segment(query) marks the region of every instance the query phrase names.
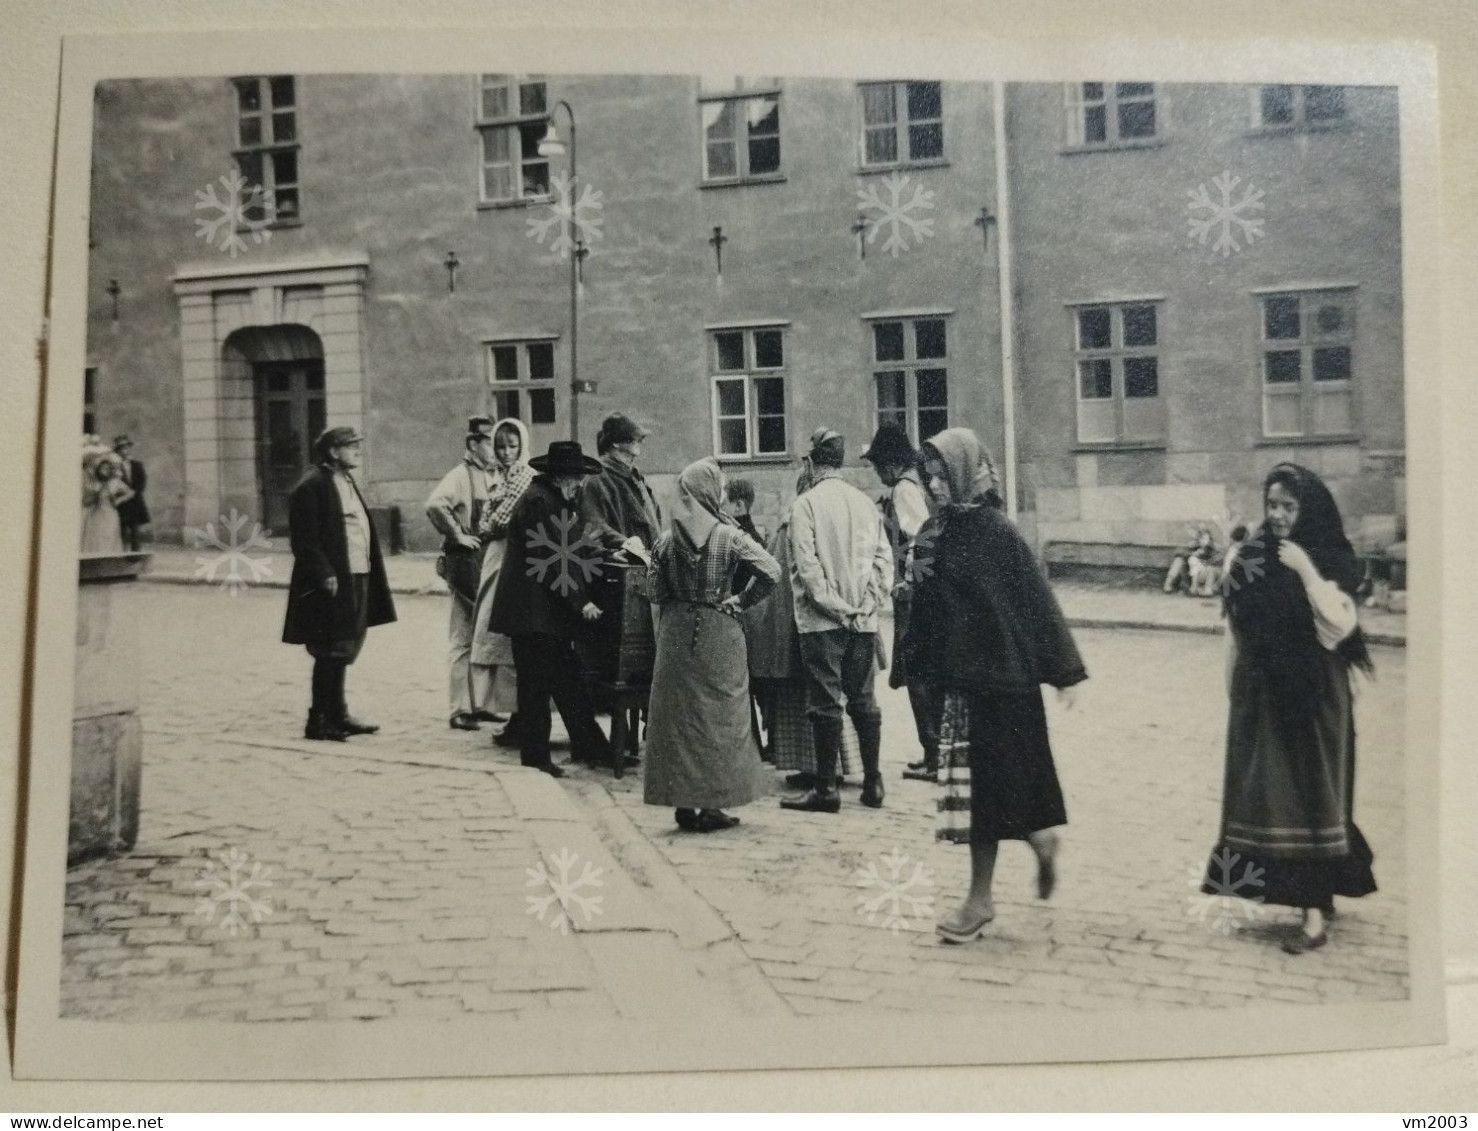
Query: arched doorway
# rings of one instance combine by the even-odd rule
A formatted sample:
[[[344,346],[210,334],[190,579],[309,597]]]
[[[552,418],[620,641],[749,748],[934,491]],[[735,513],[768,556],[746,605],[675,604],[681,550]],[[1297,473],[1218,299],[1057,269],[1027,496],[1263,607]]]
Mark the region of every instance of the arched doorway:
[[[290,491],[313,463],[312,442],[327,425],[323,348],[319,335],[305,325],[285,324],[240,329],[230,334],[223,345],[223,369],[241,383],[251,381],[256,452],[255,472],[260,520],[270,530],[288,529]]]

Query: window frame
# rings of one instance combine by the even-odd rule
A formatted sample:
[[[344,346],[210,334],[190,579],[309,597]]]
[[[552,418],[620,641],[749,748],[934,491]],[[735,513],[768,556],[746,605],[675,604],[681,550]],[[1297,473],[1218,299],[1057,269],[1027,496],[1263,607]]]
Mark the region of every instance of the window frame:
[[[550,185],[552,178],[551,160],[535,153],[531,156],[524,153],[523,128],[542,125],[546,132],[553,117],[548,78],[540,74],[500,73],[479,73],[474,76],[474,129],[477,135],[477,187],[479,208],[517,207],[548,202],[551,198]],[[492,197],[487,192],[488,169],[505,166],[509,171],[512,195]],[[487,117],[484,112],[485,92],[502,87],[508,94],[508,114]],[[524,112],[522,105],[522,88],[531,85],[543,87],[544,111]],[[524,170],[527,166],[542,164],[545,170],[545,192],[526,192]],[[488,152],[489,140],[494,134],[508,137],[508,160],[499,162],[489,161]],[[496,78],[504,80],[495,84],[488,81]]]
[[[1086,299],[1067,304],[1071,361],[1071,377],[1074,394],[1074,448],[1081,450],[1129,449],[1163,449],[1168,442],[1168,412],[1164,387],[1163,309],[1167,300],[1161,295]],[[1156,391],[1154,397],[1128,396],[1128,361],[1151,357],[1155,364]],[[1126,314],[1130,309],[1150,308],[1153,312],[1155,335],[1153,344],[1126,345]],[[1109,402],[1112,406],[1113,437],[1109,438],[1085,438],[1085,403],[1098,404]],[[1109,345],[1100,347],[1083,345],[1082,316],[1088,311],[1105,310],[1109,312]],[[1110,391],[1108,397],[1086,397],[1084,393],[1083,364],[1108,360],[1110,368]],[[1153,402],[1154,435],[1128,435],[1127,401]]]
[[[232,117],[235,125],[232,158],[238,172],[249,186],[259,186],[265,198],[264,225],[255,219],[241,225],[238,230],[254,227],[280,228],[302,225],[303,199],[301,158],[300,101],[296,75],[237,75],[228,80],[233,106]],[[285,107],[276,105],[273,83],[285,79],[292,83],[292,102]],[[295,180],[278,180],[277,156],[291,154],[296,175]],[[248,83],[255,84],[258,107],[254,113],[245,113],[241,107],[243,86]],[[291,113],[293,121],[292,138],[279,141],[276,136],[278,114]],[[260,123],[260,134],[257,142],[248,144],[242,139],[242,126],[245,119],[257,119]],[[295,209],[290,215],[282,216],[279,205],[279,194],[291,193]],[[253,181],[244,165],[245,161],[258,162],[262,176]]]
[[[1063,83],[1064,140],[1062,153],[1089,153],[1131,149],[1153,148],[1165,144],[1168,134],[1168,114],[1169,100],[1160,82],[1140,83],[1134,80],[1089,80]],[[1147,103],[1153,107],[1154,133],[1144,137],[1122,136],[1119,110],[1122,104]],[[1104,140],[1087,140],[1086,114],[1090,106],[1102,106],[1104,111]],[[1148,95],[1120,93],[1119,86],[1146,85],[1151,88]],[[1094,82],[1103,88],[1102,98],[1089,99],[1082,88]]]
[[[903,426],[915,448],[924,441],[919,424],[919,371],[938,370],[943,374],[944,404],[923,406],[921,411],[936,412],[942,407],[944,418],[943,426],[928,436],[953,426],[953,406],[950,394],[950,371],[953,363],[950,346],[954,338],[953,311],[886,311],[863,316],[867,370],[871,392],[874,429],[885,422],[897,423],[898,408],[890,408],[885,419],[879,383],[884,374],[902,372],[904,385]],[[944,352],[942,357],[918,358],[918,323],[939,322],[944,326]],[[903,357],[896,359],[880,359],[877,355],[877,326],[892,323],[903,325]]]
[[[786,179],[785,162],[787,139],[784,91],[778,78],[752,78],[735,76],[732,88],[704,85],[714,80],[701,79],[697,100],[699,139],[699,183],[702,188],[724,187],[749,184],[782,182]],[[731,175],[711,175],[709,165],[709,138],[705,115],[710,105],[735,104],[735,131],[729,140],[734,150],[736,174]],[[777,167],[774,171],[755,173],[751,171],[751,147],[756,140],[762,140],[773,135],[752,136],[746,103],[771,99],[776,105],[776,128],[773,137],[778,150]]]
[[[1257,382],[1259,401],[1260,443],[1272,444],[1347,442],[1358,438],[1360,430],[1358,417],[1357,316],[1358,287],[1354,284],[1260,288],[1253,292],[1257,322]],[[1297,299],[1299,308],[1299,336],[1295,338],[1268,338],[1268,304],[1275,299]],[[1298,400],[1299,432],[1274,432],[1269,427],[1270,397]],[[1345,349],[1349,376],[1337,381],[1315,379],[1315,351]],[[1338,396],[1346,401],[1347,429],[1319,431],[1316,426],[1320,396]],[[1267,379],[1269,354],[1295,352],[1299,353],[1299,379],[1294,388],[1292,382],[1272,382]],[[1344,324],[1338,333],[1316,333],[1313,329],[1319,304],[1337,300],[1345,315]],[[1278,393],[1270,393],[1270,386],[1286,386]]]
[[[903,79],[858,82],[856,102],[859,175],[901,169],[935,167],[949,165],[948,147],[945,129],[945,84],[942,80]],[[871,123],[867,122],[866,93],[870,88],[891,88],[895,113],[892,123],[896,157],[892,161],[872,162],[868,160],[868,133],[882,129],[889,123]],[[939,116],[935,118],[921,118],[916,121],[908,114],[908,88],[917,85],[932,85],[939,88]],[[912,127],[937,125],[940,138],[939,155],[931,157],[914,157],[910,155],[909,132]]]
[[[556,427],[561,424],[558,350],[559,334],[532,332],[525,334],[501,335],[483,340],[485,378],[492,414],[495,419],[511,415],[522,421],[527,429]],[[550,374],[548,378],[533,378],[528,347],[547,344],[550,348]],[[497,377],[496,350],[505,348],[514,348],[517,377],[514,381],[500,381]],[[533,397],[521,395],[548,390],[552,395],[552,420],[534,421]],[[519,393],[519,412],[507,413],[498,408],[498,396],[506,393]],[[526,403],[528,412],[522,410]]]
[[[95,364],[85,364],[84,369],[83,433],[97,434],[97,391],[100,378],[100,367]]]
[[[716,460],[747,462],[790,461],[793,421],[789,359],[789,322],[781,319],[731,324],[718,324],[705,327],[705,347],[707,351],[712,452]],[[782,448],[759,450],[759,399],[755,382],[773,379],[781,380],[784,440]],[[723,451],[721,422],[739,419],[735,414],[720,414],[719,386],[726,383],[742,383],[744,394],[745,449],[742,453]],[[762,367],[758,365],[755,335],[767,332],[780,333],[781,363],[779,367]],[[742,334],[743,346],[743,367],[738,369],[720,368],[719,335]]]
[[[1259,135],[1276,135],[1341,129],[1350,125],[1352,120],[1347,98],[1349,87],[1344,84],[1255,84],[1250,87],[1250,97],[1253,133]],[[1287,88],[1292,94],[1292,118],[1286,122],[1269,122],[1264,115],[1264,94],[1268,89]],[[1340,94],[1341,113],[1337,116],[1310,119],[1306,114],[1310,90],[1338,90]]]

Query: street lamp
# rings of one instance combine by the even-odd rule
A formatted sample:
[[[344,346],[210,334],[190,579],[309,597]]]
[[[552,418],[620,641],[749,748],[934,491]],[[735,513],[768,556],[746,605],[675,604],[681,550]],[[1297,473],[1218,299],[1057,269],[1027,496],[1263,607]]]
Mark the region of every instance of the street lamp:
[[[579,236],[572,212],[563,222],[571,226],[570,234],[574,247],[570,257],[569,297],[570,311],[570,438],[579,441],[579,396],[583,387],[578,375],[578,296],[581,261],[586,253],[583,240]],[[576,166],[576,129],[575,116],[569,102],[558,100],[553,110],[563,108],[569,120],[568,168],[569,178],[568,190],[572,195],[575,190]],[[536,148],[539,155],[546,158],[564,155],[567,150],[555,127],[552,110],[546,132]]]

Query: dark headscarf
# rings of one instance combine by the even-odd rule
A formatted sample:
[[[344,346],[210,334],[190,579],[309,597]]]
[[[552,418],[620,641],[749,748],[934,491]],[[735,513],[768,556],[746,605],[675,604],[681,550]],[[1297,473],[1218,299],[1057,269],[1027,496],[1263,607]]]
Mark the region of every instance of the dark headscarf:
[[[1279,559],[1280,541],[1265,520],[1235,555],[1224,580],[1226,612],[1243,645],[1250,651],[1253,660],[1269,677],[1274,698],[1289,723],[1311,722],[1317,708],[1319,662],[1322,650],[1315,627],[1312,607],[1300,577]],[[1332,581],[1353,598],[1364,576],[1360,563],[1345,533],[1338,508],[1327,486],[1314,472],[1293,463],[1280,463],[1269,473],[1263,488],[1264,503],[1272,486],[1280,485],[1298,500],[1300,512],[1288,538],[1306,552],[1321,576]],[[1364,636],[1358,628],[1336,648],[1351,663],[1368,672],[1372,667]]]

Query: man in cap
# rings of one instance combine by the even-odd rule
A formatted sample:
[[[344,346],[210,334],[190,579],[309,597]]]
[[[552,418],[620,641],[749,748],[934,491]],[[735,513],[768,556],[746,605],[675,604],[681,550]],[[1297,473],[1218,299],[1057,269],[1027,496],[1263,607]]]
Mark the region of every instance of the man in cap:
[[[346,668],[358,657],[369,627],[395,621],[396,615],[373,522],[351,472],[360,465],[362,435],[350,426],[329,427],[314,444],[318,463],[295,487],[290,498],[290,539],[294,560],[283,637],[284,643],[305,645],[314,659],[311,706],[304,737],[317,740],[343,741],[350,735],[375,733],[379,727],[350,716],[345,699]]]
[[[121,461],[120,479],[134,492],[117,506],[123,542],[126,549],[135,552],[140,549],[142,529],[150,524],[151,516],[146,504],[144,493],[147,485],[147,477],[145,467],[141,461],[131,458],[133,443],[128,434],[120,434],[114,438],[113,449]]]
[[[654,494],[636,466],[647,433],[628,415],[616,411],[602,421],[596,442],[600,471],[585,482],[580,493],[581,512],[593,533],[610,551],[619,549],[638,538],[646,550],[650,552],[662,530],[661,513]]]
[[[598,763],[609,760],[612,750],[597,722],[573,643],[602,612],[591,598],[588,583],[600,554],[580,518],[578,494],[586,477],[601,473],[601,464],[583,453],[578,441],[554,441],[546,454],[528,461],[537,475],[518,501],[509,520],[505,556],[494,591],[489,618],[489,630],[510,636],[517,675],[517,709],[521,763],[559,778],[565,772],[553,762],[549,747],[552,699],[566,725],[575,759]],[[552,540],[569,552],[539,549]]]
[[[477,593],[485,548],[476,531],[491,490],[491,466],[494,458],[493,423],[489,417],[471,417],[465,437],[463,459],[443,477],[426,501],[426,514],[433,527],[443,536],[442,561],[450,593],[449,648],[449,725],[456,729],[478,731],[480,720],[493,721],[493,716],[483,708],[491,693],[491,669],[470,664]]]
[[[862,804],[875,808],[882,806],[884,793],[880,769],[881,714],[874,698],[877,616],[893,583],[893,558],[874,502],[840,476],[845,451],[842,435],[822,427],[813,433],[807,458],[814,485],[794,501],[790,515],[795,616],[807,689],[807,707],[816,753],[815,788],[804,797],[782,800],[781,807],[797,811],[837,813],[841,804],[835,785],[843,728],[842,700],[856,730],[864,773]]]
[[[889,687],[907,687],[918,738],[924,754],[922,761],[909,763],[903,774],[906,779],[937,781],[940,720],[944,698],[929,683],[909,677],[904,664],[901,643],[907,628],[913,590],[909,581],[909,555],[930,517],[928,499],[918,472],[919,457],[903,428],[891,423],[881,425],[861,458],[870,463],[882,484],[889,489],[881,501],[883,521],[893,555],[895,572],[892,664],[889,674]]]

